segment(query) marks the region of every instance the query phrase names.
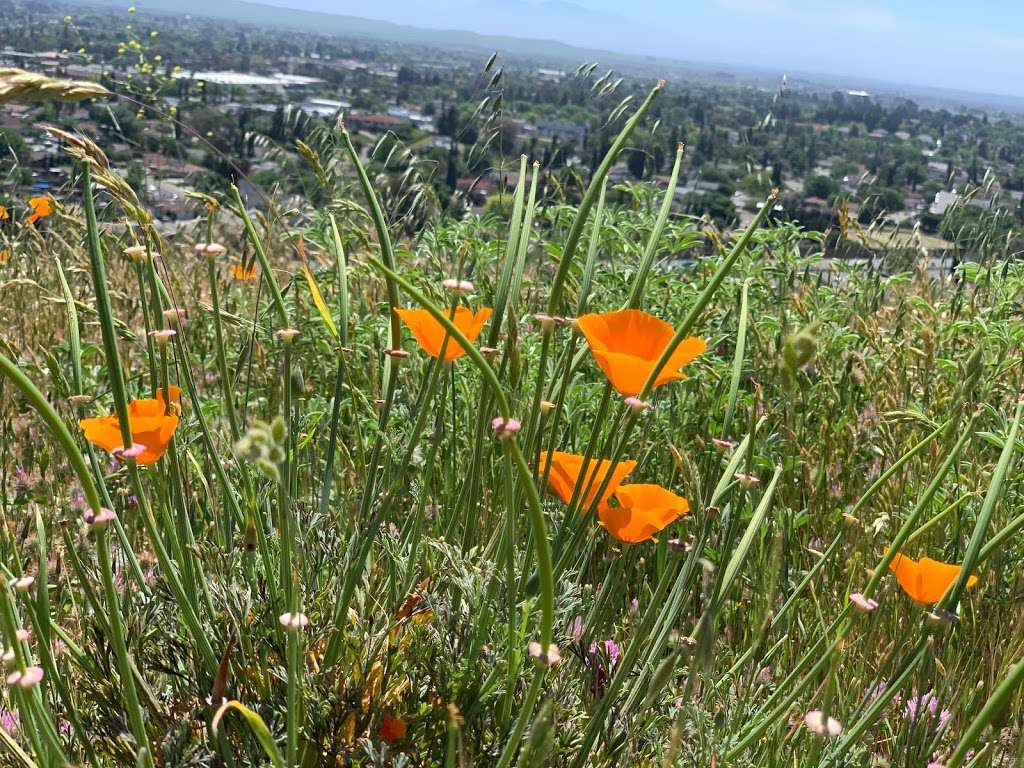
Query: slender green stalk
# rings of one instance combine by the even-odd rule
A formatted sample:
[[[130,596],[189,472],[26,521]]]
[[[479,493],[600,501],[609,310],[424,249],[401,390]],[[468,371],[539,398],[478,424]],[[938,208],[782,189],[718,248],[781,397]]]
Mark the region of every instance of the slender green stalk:
[[[643,118],[665,85],[664,81],[659,81],[649,93],[645,100],[625,124],[593,175],[577,210],[575,218],[561,253],[558,267],[549,296],[547,313],[553,316],[559,314],[564,286],[590,211],[604,186],[606,177],[637,126]]]

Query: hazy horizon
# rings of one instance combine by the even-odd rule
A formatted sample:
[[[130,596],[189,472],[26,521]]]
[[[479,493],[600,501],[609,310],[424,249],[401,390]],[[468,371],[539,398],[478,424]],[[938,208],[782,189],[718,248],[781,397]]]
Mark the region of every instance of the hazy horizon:
[[[543,39],[637,55],[655,55],[687,61],[727,64],[855,77],[904,84],[1024,97],[1024,83],[1018,78],[1020,54],[1024,49],[1024,4],[1015,5],[1004,0],[966,5],[954,0],[884,0],[853,6],[834,0],[716,0],[681,9],[668,0],[637,0],[625,7],[615,0],[400,0],[371,6],[352,0],[252,0],[280,7],[349,15],[432,29],[449,29]]]

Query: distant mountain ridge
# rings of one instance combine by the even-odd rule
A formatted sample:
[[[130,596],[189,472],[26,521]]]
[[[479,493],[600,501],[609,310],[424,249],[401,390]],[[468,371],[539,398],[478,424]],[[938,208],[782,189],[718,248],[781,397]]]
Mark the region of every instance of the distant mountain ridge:
[[[636,64],[636,56],[593,47],[578,46],[543,37],[544,24],[537,23],[535,16],[523,17],[510,34],[483,33],[469,29],[440,29],[403,24],[334,12],[294,9],[241,0],[218,0],[212,3],[201,0],[141,0],[137,5],[141,11],[233,20],[237,22],[290,30],[331,34],[384,41],[490,52],[496,50],[523,57],[534,57],[546,61],[558,60],[579,63],[599,58],[603,61],[625,65]],[[532,12],[539,7],[546,7],[555,15],[580,7],[564,0],[552,0],[539,6],[519,0],[486,0],[466,4],[482,8],[507,6],[502,12],[512,21],[516,17],[507,10],[519,8]],[[121,0],[87,0],[88,4],[109,7],[123,7]],[[422,14],[422,10],[408,15],[414,20]],[[399,0],[398,7],[415,4]],[[335,3],[336,8],[356,3]],[[530,37],[517,37],[516,30]]]
[[[1024,97],[922,85],[908,85],[877,78],[827,74],[791,68],[686,60],[673,51],[648,53],[623,51],[623,41],[629,38],[654,41],[654,30],[646,30],[643,24],[612,13],[591,10],[569,0],[447,0],[446,7],[459,13],[460,28],[438,28],[440,17],[415,0],[388,0],[389,14],[399,13],[407,23],[365,18],[373,9],[355,0],[307,0],[322,5],[328,10],[304,10],[239,0],[138,0],[139,11],[213,18],[282,29],[489,54],[497,50],[506,56],[527,59],[537,65],[570,68],[593,60],[626,74],[723,82],[734,78],[765,87],[775,87],[783,74],[788,74],[791,82],[836,89],[868,89],[874,93],[911,98],[928,104],[1024,114]],[[82,4],[123,9],[125,0],[76,0]],[[575,22],[585,16],[588,22],[586,40],[575,44],[574,34],[582,35]],[[501,34],[483,30],[501,28]]]

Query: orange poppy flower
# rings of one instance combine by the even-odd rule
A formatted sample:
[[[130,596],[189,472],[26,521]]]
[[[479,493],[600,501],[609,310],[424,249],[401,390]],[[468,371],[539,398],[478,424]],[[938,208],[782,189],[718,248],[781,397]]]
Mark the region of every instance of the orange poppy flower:
[[[179,423],[178,415],[168,413],[168,402],[164,399],[162,389],[156,398],[135,400],[128,405],[130,427],[133,445],[142,446],[142,452],[134,459],[139,464],[149,464],[158,461],[166,450]],[[83,419],[79,423],[87,440],[111,453],[125,449],[119,421],[115,413],[104,417]],[[180,390],[176,387],[169,387],[170,403],[180,402]]]
[[[26,218],[29,223],[34,224],[39,220],[50,216],[54,211],[53,203],[49,197],[41,196],[43,197],[33,197],[28,200],[28,204],[32,211]]]
[[[580,509],[585,510],[590,507],[611,467],[611,460],[592,458],[587,468],[587,479],[582,478],[585,456],[557,451],[553,452],[541,451],[539,467],[542,474],[545,470],[550,456],[551,467],[548,476],[548,487],[565,503],[570,504],[576,486],[582,481],[586,483],[586,494],[582,498]],[[599,501],[603,503],[617,490],[624,479],[635,469],[637,462],[632,460],[618,462],[615,467],[608,484]]]
[[[232,274],[235,279],[242,281],[253,281],[257,279],[257,272],[255,264],[251,265],[247,271],[242,263],[240,263],[233,266]]]
[[[0,220],[6,220],[10,218],[10,215],[6,207],[0,204]]]
[[[412,332],[417,341],[426,353],[435,358],[439,356],[446,332],[444,326],[439,322],[425,309],[396,309],[395,311]],[[461,306],[456,309],[453,322],[466,338],[471,342],[475,342],[492,313],[492,309],[487,307],[482,308],[475,313]],[[460,343],[450,338],[443,358],[447,362],[461,357],[465,352]]]
[[[387,743],[392,743],[400,741],[405,738],[407,730],[407,725],[402,718],[389,715],[385,715],[378,731],[378,735],[381,740]]]
[[[3,248],[0,252],[0,263],[3,263],[9,260],[10,255],[9,250]]]
[[[689,511],[689,505],[687,500],[656,484],[631,484],[619,486],[614,495],[620,504],[615,507],[605,504],[598,505],[599,522],[616,538],[626,543],[638,543],[649,539]]]
[[[925,557],[917,561],[898,553],[889,565],[890,569],[896,576],[901,587],[917,603],[928,604],[937,603],[960,574],[961,566],[954,564],[948,564]],[[977,576],[971,575],[965,585],[971,589],[978,581]]]
[[[593,356],[614,387],[625,396],[638,396],[659,359],[674,335],[674,329],[670,324],[641,310],[628,309],[613,312],[583,315],[577,319],[578,326],[586,338]],[[691,337],[681,341],[653,383],[654,388],[669,382],[686,378],[679,370],[705,350],[706,344],[701,338]]]

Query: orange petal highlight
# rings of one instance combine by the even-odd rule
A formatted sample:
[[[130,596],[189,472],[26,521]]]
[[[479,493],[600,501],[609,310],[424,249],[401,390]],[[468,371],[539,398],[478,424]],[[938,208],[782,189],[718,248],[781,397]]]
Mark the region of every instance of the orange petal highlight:
[[[617,391],[626,396],[638,396],[660,357],[672,339],[675,330],[669,323],[640,310],[629,309],[613,312],[588,314],[578,318],[577,323],[586,338],[593,357]],[[705,351],[706,345],[702,339],[691,337],[680,342],[653,383],[654,388],[669,382],[686,378],[679,370]]]
[[[257,279],[258,275],[255,264],[251,265],[248,270],[240,263],[233,266],[232,270],[232,274],[235,279],[241,281],[254,281]]]
[[[411,331],[423,350],[432,357],[439,357],[446,333],[444,326],[425,309],[396,309],[394,310]],[[466,307],[459,306],[456,310],[452,321],[468,341],[475,343],[492,312],[491,308],[485,307],[474,313]],[[462,356],[466,351],[459,342],[450,338],[445,350],[444,361],[451,361]]]
[[[620,486],[614,494],[620,505],[613,507],[603,503],[597,508],[600,522],[615,538],[628,543],[637,543],[649,539],[689,511],[688,501],[667,489],[655,484],[631,484]]]
[[[890,570],[895,574],[900,585],[907,594],[916,602],[924,604],[932,604],[940,600],[948,588],[959,576],[961,569],[960,565],[944,563],[925,557],[917,561],[898,553],[890,564]],[[977,584],[978,576],[970,575],[965,586],[971,588]]]
[[[541,451],[539,467],[542,476],[546,468],[550,457],[551,466],[548,475],[548,487],[565,503],[570,504],[576,486],[583,480],[583,467],[585,456],[557,451],[553,452]],[[599,489],[611,467],[611,460],[592,458],[587,467],[584,489],[586,493],[581,492],[579,508],[585,512],[592,505]],[[624,460],[616,465],[609,482],[599,501],[603,503],[617,490],[624,479],[635,469],[637,462],[632,460]]]

